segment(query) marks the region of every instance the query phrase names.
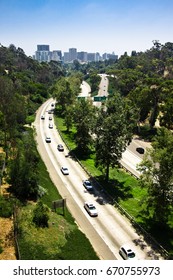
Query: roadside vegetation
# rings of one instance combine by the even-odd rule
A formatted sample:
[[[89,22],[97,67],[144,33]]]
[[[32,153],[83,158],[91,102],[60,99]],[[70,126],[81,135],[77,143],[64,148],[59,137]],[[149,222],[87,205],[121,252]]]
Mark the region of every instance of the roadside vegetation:
[[[31,58],[26,56],[22,49],[11,45],[7,48],[0,46],[0,145],[3,151],[1,166],[6,166],[0,174],[2,181],[9,183],[8,196],[0,195],[0,215],[4,217],[11,217],[12,211],[16,208],[17,221],[16,219],[19,240],[20,252],[23,259],[57,259],[93,259],[97,258],[86,238],[77,228],[70,214],[66,210],[65,219],[59,209],[57,214],[51,211],[52,200],[61,198],[49,177],[33,143],[33,135],[27,127],[33,122],[37,108],[50,97],[54,97],[56,101],[55,113],[57,126],[71,151],[82,163],[90,174],[111,197],[113,201],[117,202],[141,225],[157,239],[169,252],[170,258],[173,254],[173,195],[173,167],[173,152],[172,148],[173,140],[172,130],[173,126],[173,43],[167,42],[164,46],[157,41],[153,41],[153,45],[149,51],[137,53],[134,50],[130,56],[126,53],[117,60],[101,61],[82,65],[77,61],[69,65],[63,65],[57,62],[39,63]],[[142,175],[139,180],[126,173],[119,165],[119,160],[123,151],[131,140],[134,134],[141,138],[152,142],[152,149],[148,153],[150,161],[147,156],[139,167],[142,171]],[[81,99],[77,98],[82,80],[88,80],[91,86],[91,95],[96,95],[100,80],[99,73],[106,73],[109,77],[109,97],[102,105],[101,110],[93,107],[90,100]],[[60,236],[59,240],[53,237],[52,241],[59,247],[57,251],[53,249],[49,253],[46,246],[52,245],[47,236],[49,229],[56,236]],[[4,250],[4,242],[0,240],[0,251]],[[80,248],[81,244],[87,248],[81,252]],[[67,231],[64,235],[63,228]],[[40,236],[36,239],[39,231]],[[40,213],[37,217],[36,212]],[[44,245],[41,239],[45,241]]]

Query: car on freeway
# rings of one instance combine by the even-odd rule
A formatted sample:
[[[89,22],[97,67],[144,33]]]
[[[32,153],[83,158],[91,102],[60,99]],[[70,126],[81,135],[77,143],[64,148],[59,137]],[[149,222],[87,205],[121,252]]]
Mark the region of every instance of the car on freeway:
[[[85,180],[83,181],[83,185],[88,191],[92,191],[93,189],[93,187],[90,181],[89,180]]]
[[[43,114],[41,117],[41,120],[44,120],[45,118],[45,116]]]
[[[121,247],[119,251],[119,253],[124,260],[135,260],[136,258],[136,256],[133,250],[127,246],[125,246],[125,245]]]
[[[84,205],[85,210],[87,211],[90,216],[94,217],[98,216],[98,213],[96,208],[93,203],[89,202],[85,202]]]
[[[52,120],[52,118],[53,117],[49,116],[49,120]]]
[[[51,138],[47,136],[45,139],[46,143],[51,143]]]
[[[137,147],[136,150],[138,153],[143,154],[144,154],[145,151],[143,147]]]
[[[64,148],[62,144],[58,144],[57,147],[58,151],[64,151]]]
[[[53,129],[53,124],[50,123],[49,126],[50,129]]]
[[[64,175],[69,175],[69,173],[68,168],[64,167],[63,168],[62,166],[61,171]]]

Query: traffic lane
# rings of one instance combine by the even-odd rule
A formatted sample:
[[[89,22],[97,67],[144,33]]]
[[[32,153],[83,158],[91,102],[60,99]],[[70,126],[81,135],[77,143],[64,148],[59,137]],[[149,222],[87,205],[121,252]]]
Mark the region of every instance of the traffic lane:
[[[108,228],[108,232],[107,234],[105,230],[104,233],[103,238],[107,237],[106,238],[107,238],[109,239],[109,244],[110,248],[111,247],[111,243],[112,241],[111,242],[112,234],[110,239],[110,236],[109,238],[108,237],[110,235],[110,231]],[[113,238],[113,243],[115,243],[118,241],[116,241],[117,239],[116,237],[115,241]],[[114,251],[115,249],[115,244],[114,244],[114,248],[113,246],[112,251]],[[129,235],[127,228],[126,226],[126,231],[129,237]],[[133,240],[131,240],[131,243],[135,241]],[[129,241],[129,238],[128,239],[125,241]],[[117,251],[116,249],[116,254],[117,254],[118,249]],[[100,234],[103,234],[101,232],[100,230]],[[107,219],[106,216],[105,219]],[[120,236],[122,235],[120,234],[119,234]],[[133,237],[136,238],[136,237],[137,236]],[[115,216],[115,211],[114,214]],[[121,218],[122,220],[122,215]],[[139,235],[138,238],[139,240]]]
[[[131,226],[130,224],[128,229],[128,220],[124,223],[122,222],[123,220],[119,218],[118,223],[116,221],[115,210],[113,207],[113,212],[112,214],[112,209],[110,210],[109,208],[109,214],[108,211],[105,217],[106,219],[103,224],[102,220],[98,221],[94,221],[94,226],[98,228],[98,232],[103,236],[101,237],[105,240],[108,236],[110,237],[106,240],[107,244],[111,242],[110,247],[113,246],[113,251],[117,253],[120,246],[125,243],[129,242],[129,241],[137,238],[138,236],[134,234]],[[82,206],[83,206],[84,201],[89,199],[91,202],[91,196],[89,193],[89,198],[85,196],[85,200],[83,196],[84,194],[81,187],[82,183],[81,177],[81,173],[83,173],[83,168],[82,171],[79,176],[78,171],[76,174],[75,170],[79,170],[81,166],[75,167],[77,166],[72,166],[70,167],[69,163],[74,164],[72,163],[79,164],[76,162],[74,162],[74,160],[70,158],[69,160],[66,159],[63,154],[59,153],[61,154],[61,159],[59,158],[60,161],[62,161],[62,158],[65,163],[64,165],[68,167],[72,172],[72,176],[73,180],[67,183],[68,180],[66,180],[66,183],[63,179],[65,185],[71,184],[72,187],[73,185],[73,190],[70,186],[71,195],[76,196],[76,201],[79,194],[79,191],[81,191],[81,201],[78,202],[79,203],[81,202]],[[100,207],[99,203],[96,202],[97,198],[94,197],[94,203],[99,211],[99,217],[104,217],[105,213],[105,209],[104,208],[104,212],[102,211],[103,207]],[[53,150],[53,154],[57,152],[56,149],[56,143],[55,146]],[[76,194],[76,188],[78,188],[78,192]],[[119,239],[119,236],[121,236],[121,239]],[[108,220],[107,217],[109,217],[110,218]],[[105,208],[106,208],[106,204],[104,207]],[[119,213],[116,214],[119,216]],[[112,220],[110,217],[113,217]],[[67,176],[68,178],[69,180],[69,176]],[[62,165],[62,163],[59,164]],[[47,124],[46,127],[47,129]],[[80,186],[79,188],[77,187]],[[114,245],[116,244],[117,246]]]
[[[87,82],[83,81],[80,87],[81,89],[81,93],[80,91],[79,96],[87,97],[90,96],[91,90],[90,86]]]
[[[107,96],[108,94],[108,90],[107,92],[108,88],[108,80],[105,74],[101,74],[103,75],[100,75],[101,79],[99,86],[99,87],[98,95],[96,96]]]
[[[60,192],[61,196],[67,198],[67,206],[69,210],[75,218],[77,223],[79,226],[79,228],[83,230],[89,239],[94,248],[101,259],[105,259],[109,260],[116,259],[115,256],[101,237],[97,234],[96,229],[92,226],[91,225],[92,217],[91,219],[83,208],[83,201],[82,204],[82,209],[80,203],[76,203],[76,195],[74,200],[73,198],[74,194],[72,195],[71,191],[72,192],[71,188],[68,188],[68,183],[63,180],[60,173],[58,177],[56,173],[59,173],[59,168],[57,169],[54,161],[56,158],[52,161],[48,155],[47,157],[48,148],[46,147],[50,147],[50,144],[48,144],[43,141],[40,143],[37,138],[37,142],[41,144],[38,145],[38,149],[40,152],[44,161],[45,161],[47,167],[50,171],[50,175],[55,185],[58,186],[59,194]],[[37,133],[37,137],[42,136]]]
[[[94,203],[96,206],[95,196],[92,200],[91,197],[93,195],[85,191],[83,186],[82,184],[81,175],[83,171],[78,174],[79,173],[74,171],[79,170],[79,165],[77,169],[73,167],[72,165],[70,169],[70,165],[67,159],[66,160],[64,156],[61,152],[57,161],[56,150],[56,145],[51,144],[53,145],[47,144],[47,145],[46,149],[48,154],[52,161],[54,166],[59,166],[56,170],[58,174],[61,178],[64,185],[68,190],[72,197],[75,197],[75,201],[76,203],[80,208],[80,209],[95,229],[102,229],[97,232],[101,232],[101,237],[105,240],[107,235],[112,240],[114,244],[114,249],[115,247],[116,241],[116,237],[114,233],[110,231],[109,227],[103,223],[102,219],[97,219],[99,218],[93,219],[91,218],[86,211],[83,206],[85,201],[92,201],[92,203],[94,199]],[[63,164],[69,168],[70,175],[64,176],[60,173],[60,167],[62,164],[62,160],[65,159],[65,164]],[[103,209],[99,209],[99,217],[103,217],[104,215],[101,210]],[[119,248],[119,244],[117,244],[117,248],[113,250],[115,255],[115,253]],[[99,208],[97,204],[97,209]],[[81,212],[78,212],[78,216],[79,214]],[[47,124],[46,127],[47,129]],[[51,149],[51,154],[50,152]],[[85,177],[86,179],[86,174]]]

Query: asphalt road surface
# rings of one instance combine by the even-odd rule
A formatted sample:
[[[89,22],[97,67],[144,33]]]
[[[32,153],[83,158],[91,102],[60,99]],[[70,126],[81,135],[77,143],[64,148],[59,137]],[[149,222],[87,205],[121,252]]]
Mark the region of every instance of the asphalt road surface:
[[[98,200],[102,194],[98,189],[94,187],[94,192],[92,195],[84,189],[82,181],[89,178],[87,173],[83,169],[79,163],[73,158],[69,156],[69,152],[62,140],[54,125],[54,121],[50,121],[49,117],[54,115],[47,112],[53,107],[51,106],[53,99],[51,99],[46,102],[38,109],[34,125],[36,130],[36,139],[39,152],[48,169],[51,178],[63,198],[66,198],[67,207],[72,214],[79,227],[85,234],[90,241],[99,258],[105,260],[122,259],[119,253],[119,247],[125,244],[135,251],[138,259],[161,259],[160,255],[152,250],[150,246],[145,242],[143,236],[136,231],[126,217],[121,215],[117,209],[106,200],[104,202],[103,206]],[[98,211],[98,217],[90,217],[84,208],[84,202],[87,201],[94,203]],[[59,168],[63,167],[67,167],[70,175],[64,176]],[[63,153],[57,150],[57,144],[63,144],[65,149]],[[45,138],[47,136],[51,137],[51,143],[46,143]],[[53,129],[49,129],[49,123],[53,124]],[[42,115],[46,116],[44,120],[40,119]]]

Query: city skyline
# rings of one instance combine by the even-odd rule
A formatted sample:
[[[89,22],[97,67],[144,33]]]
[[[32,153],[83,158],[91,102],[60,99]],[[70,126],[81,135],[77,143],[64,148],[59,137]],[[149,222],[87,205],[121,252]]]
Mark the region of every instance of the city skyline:
[[[50,62],[51,60],[67,62],[72,62],[77,59],[78,61],[83,62],[88,62],[104,60],[108,59],[112,59],[117,60],[118,58],[118,54],[117,56],[114,52],[110,53],[107,53],[101,54],[98,52],[95,53],[82,51],[77,50],[77,48],[69,48],[68,52],[64,52],[61,50],[51,50],[51,49],[50,45],[44,45],[46,44],[42,45],[37,45],[37,49],[32,57],[40,62],[44,61],[45,62]]]
[[[172,0],[157,0],[153,1],[147,0],[143,1],[133,0],[53,0],[0,0],[1,15],[0,20],[1,30],[0,43],[7,47],[12,44],[23,49],[26,55],[33,56],[37,44],[49,44],[53,50],[63,50],[63,52],[67,52],[70,46],[82,51],[90,52],[109,53],[115,52],[118,57],[126,52],[130,55],[132,51],[145,51],[153,46],[152,40],[158,40],[162,44],[169,42],[173,42],[173,35],[170,31],[173,24],[173,19],[172,14],[173,8],[173,4]]]

